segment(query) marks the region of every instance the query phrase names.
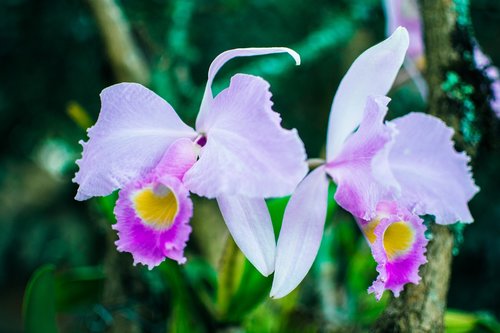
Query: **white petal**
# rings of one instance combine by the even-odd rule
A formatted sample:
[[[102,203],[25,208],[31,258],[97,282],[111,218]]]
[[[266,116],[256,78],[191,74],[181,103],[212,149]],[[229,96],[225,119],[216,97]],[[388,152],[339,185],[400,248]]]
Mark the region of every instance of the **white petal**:
[[[288,130],[281,127],[281,117],[273,111],[269,84],[260,77],[237,73],[232,79],[229,87],[216,96],[211,104],[212,108],[202,127],[196,130],[207,134],[207,143],[201,150],[199,159],[184,177],[184,183],[191,192],[210,198],[229,195],[234,195],[258,198],[278,197],[291,194],[308,170],[305,150],[296,130]]]
[[[263,48],[244,48],[232,49],[224,52],[217,56],[211,63],[208,73],[208,78],[199,114],[198,115],[196,123],[196,127],[199,128],[206,117],[206,113],[210,108],[210,103],[213,99],[213,96],[211,88],[214,77],[223,65],[230,60],[236,57],[244,57],[280,53],[287,53],[292,56],[296,63],[296,65],[300,65],[300,57],[298,53],[291,49],[284,47],[265,47]]]
[[[216,198],[227,226],[235,242],[243,253],[259,272],[265,276],[270,275],[274,270],[274,264],[276,244],[272,223],[269,212],[264,199],[252,199],[239,196],[225,196]]]
[[[184,124],[169,104],[156,94],[140,84],[130,83],[120,83],[104,89],[101,94],[101,112],[95,125],[88,130],[89,141],[83,144],[82,160],[76,161],[80,168],[73,181],[80,185],[76,198],[78,200],[84,200],[90,197],[107,195],[115,190],[124,186],[141,175],[150,171],[159,161],[171,143],[180,138],[194,138],[196,134],[191,128]]]
[[[336,156],[348,135],[353,132],[360,123],[362,119],[367,97],[371,95],[386,95],[392,85],[397,74],[403,62],[405,54],[409,44],[408,33],[405,28],[400,27],[389,38],[365,51],[356,59],[342,80],[335,95],[330,115],[327,139],[327,160],[329,161]]]
[[[304,278],[311,267],[318,252],[321,242],[327,210],[328,192],[328,180],[323,167],[318,167],[301,182],[292,196],[286,208],[277,246],[276,255],[275,273],[270,297],[280,298],[285,296],[295,289]]]

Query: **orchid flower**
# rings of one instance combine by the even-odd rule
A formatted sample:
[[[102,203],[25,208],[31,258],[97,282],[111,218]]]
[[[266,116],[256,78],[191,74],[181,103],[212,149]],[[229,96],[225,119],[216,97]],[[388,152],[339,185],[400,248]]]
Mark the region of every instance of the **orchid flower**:
[[[371,247],[379,275],[370,290],[379,299],[385,289],[391,289],[396,296],[407,282],[418,283],[418,267],[425,262],[424,252],[427,241],[424,235],[425,227],[418,215],[434,214],[437,223],[473,222],[467,203],[477,191],[470,173],[467,156],[456,152],[451,141],[452,130],[437,118],[419,113],[411,113],[396,120],[384,123],[389,98],[385,97],[402,65],[409,42],[408,32],[400,26],[389,38],[365,51],[354,62],[342,80],[333,100],[327,137],[327,158],[325,163],[314,170],[298,185],[286,208],[277,245],[275,271],[271,296],[277,298],[283,297],[293,290],[305,276],[312,265],[320,246],[325,222],[329,176],[336,183],[337,189],[334,198],[339,205],[354,215]]]
[[[262,78],[244,74],[234,74],[228,87],[214,97],[211,88],[215,75],[226,62],[235,57],[252,56],[275,53],[289,53],[299,65],[301,57],[289,48],[247,48],[226,51],[215,58],[208,71],[208,78],[195,129],[184,124],[171,106],[156,94],[143,86],[135,83],[121,83],[104,89],[101,95],[102,108],[96,124],[88,130],[89,140],[83,143],[83,156],[77,163],[80,168],[73,181],[79,184],[76,200],[84,200],[94,196],[105,196],[120,188],[119,197],[114,210],[118,222],[113,226],[118,232],[119,239],[116,243],[118,250],[132,253],[135,263],[144,264],[151,268],[159,264],[167,257],[182,263],[186,261],[183,252],[191,230],[189,223],[193,209],[189,191],[208,198],[216,198],[225,221],[236,243],[254,266],[265,276],[274,271],[275,238],[270,217],[264,198],[289,195],[307,172],[306,156],[303,145],[296,131],[282,128],[280,116],[273,111],[269,84]]]

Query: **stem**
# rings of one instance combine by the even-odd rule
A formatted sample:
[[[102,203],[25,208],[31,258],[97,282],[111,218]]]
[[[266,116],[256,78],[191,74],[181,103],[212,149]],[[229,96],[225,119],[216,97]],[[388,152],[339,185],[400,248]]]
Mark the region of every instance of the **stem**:
[[[121,9],[115,0],[87,0],[92,10],[98,26],[101,32],[114,73],[119,81],[131,81],[146,84],[150,81],[148,65],[143,57],[134,41],[129,24],[124,15]]]
[[[313,169],[320,166],[325,163],[325,160],[324,160],[320,158],[310,158],[312,159],[308,159],[307,161],[309,169]]]

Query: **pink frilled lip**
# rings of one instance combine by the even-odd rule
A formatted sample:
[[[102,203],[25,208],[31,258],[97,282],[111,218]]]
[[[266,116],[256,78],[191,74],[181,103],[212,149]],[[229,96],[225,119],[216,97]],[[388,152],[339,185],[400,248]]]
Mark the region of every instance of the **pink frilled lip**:
[[[112,228],[117,230],[119,239],[115,243],[119,251],[132,253],[135,265],[139,263],[146,265],[151,269],[161,263],[166,257],[174,260],[181,264],[185,263],[184,250],[192,229],[188,222],[192,216],[193,208],[192,202],[189,196],[189,192],[183,185],[179,179],[171,176],[163,176],[159,178],[154,175],[151,175],[134,182],[125,187],[120,191],[118,200],[116,204],[114,212],[118,222]],[[163,230],[155,229],[143,223],[136,213],[131,198],[135,192],[149,186],[157,186],[161,184],[168,187],[176,196],[178,203],[178,212],[170,228]]]
[[[408,283],[418,284],[421,278],[418,274],[419,267],[427,262],[425,254],[428,241],[425,236],[426,228],[421,218],[411,213],[405,209],[398,208],[395,203],[382,203],[377,206],[380,215],[380,221],[374,230],[375,240],[370,244],[373,256],[377,264],[377,270],[379,274],[377,278],[368,290],[369,293],[374,293],[378,301],[385,290],[391,290],[397,298],[404,287]],[[410,248],[406,251],[397,255],[393,259],[389,258],[384,247],[384,233],[393,223],[403,221],[409,224],[414,234],[413,242]],[[359,223],[362,229],[370,222],[359,220]]]

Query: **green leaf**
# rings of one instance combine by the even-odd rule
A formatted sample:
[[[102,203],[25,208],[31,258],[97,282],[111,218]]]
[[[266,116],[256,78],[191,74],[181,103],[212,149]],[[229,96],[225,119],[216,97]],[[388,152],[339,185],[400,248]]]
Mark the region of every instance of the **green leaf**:
[[[55,269],[53,265],[45,265],[35,271],[29,281],[27,286],[23,302],[23,317],[25,333],[57,333],[55,298],[55,292],[54,273]]]
[[[55,302],[56,310],[59,312],[73,311],[85,306],[93,305],[99,302],[103,291],[105,276],[102,267],[98,266],[93,267],[80,267],[69,270],[55,276]]]
[[[205,325],[210,325],[210,317],[202,307],[202,304],[191,288],[187,277],[179,265],[171,261],[164,261],[158,268],[165,280],[171,293],[171,300],[174,305],[173,311],[170,322],[168,324],[167,332],[176,333],[192,332],[193,333],[200,333],[210,331]]]
[[[100,197],[96,198],[100,212],[104,215],[110,224],[114,224],[116,220],[114,214],[114,210],[115,204],[118,198],[118,191],[116,191],[111,194],[107,196],[103,197]]]
[[[241,322],[245,317],[249,313],[253,310],[260,304],[267,299],[270,292],[272,281],[272,277],[263,277],[248,260],[245,260],[245,264],[239,287],[231,298],[229,305],[230,310],[227,314],[226,319],[232,322]]]
[[[477,319],[475,315],[471,313],[464,312],[453,310],[448,310],[445,314],[445,325],[447,333],[462,333],[473,332],[477,322]]]
[[[235,243],[233,239],[229,236],[226,242],[226,245],[223,252],[218,272],[217,297],[217,313],[221,320],[225,321],[232,311],[231,306],[230,308],[231,301],[237,290],[242,278],[244,267],[246,259]]]
[[[287,206],[290,196],[285,197],[277,198],[267,200],[266,202],[271,218],[276,239],[278,238],[286,206]]]
[[[217,273],[213,266],[204,259],[200,257],[190,257],[188,262],[184,267],[184,271],[191,287],[192,287],[198,298],[209,311],[215,312],[215,303],[216,299],[215,292],[217,288]]]
[[[482,312],[474,313],[456,310],[447,310],[445,314],[445,333],[459,333],[500,332],[500,323],[491,314]]]

